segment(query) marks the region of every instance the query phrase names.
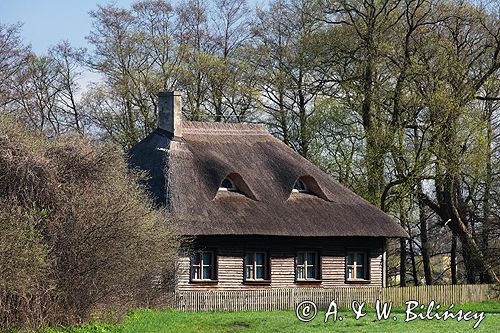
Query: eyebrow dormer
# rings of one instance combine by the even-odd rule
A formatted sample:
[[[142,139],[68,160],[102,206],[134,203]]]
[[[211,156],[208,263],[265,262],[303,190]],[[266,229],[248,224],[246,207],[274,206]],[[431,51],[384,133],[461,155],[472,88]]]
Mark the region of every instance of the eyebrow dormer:
[[[295,181],[293,189],[292,187],[291,195],[302,194],[306,194],[315,196],[325,200],[329,201],[328,197],[325,194],[317,182],[312,176],[308,175],[304,175],[299,177]]]
[[[256,200],[257,199],[249,187],[243,179],[238,173],[233,172],[226,175],[219,185],[218,192],[229,192],[238,193],[243,195],[251,199]]]

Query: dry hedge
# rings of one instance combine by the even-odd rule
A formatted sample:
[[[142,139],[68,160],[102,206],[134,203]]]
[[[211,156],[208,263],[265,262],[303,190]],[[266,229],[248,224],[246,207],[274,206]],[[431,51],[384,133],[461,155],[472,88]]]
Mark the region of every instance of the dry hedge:
[[[152,305],[165,289],[169,289],[179,240],[173,231],[166,228],[169,224],[164,213],[155,209],[151,200],[140,183],[143,175],[128,169],[125,156],[118,147],[107,145],[94,145],[80,136],[66,136],[51,140],[20,125],[10,118],[0,115],[0,329],[36,327],[57,324],[78,324],[88,319],[94,309]]]

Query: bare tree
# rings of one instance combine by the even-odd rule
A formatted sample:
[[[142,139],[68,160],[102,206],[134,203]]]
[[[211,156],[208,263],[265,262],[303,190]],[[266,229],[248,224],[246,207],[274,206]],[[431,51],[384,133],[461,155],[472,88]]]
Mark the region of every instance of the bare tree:
[[[27,61],[30,50],[29,47],[24,44],[20,37],[21,24],[10,25],[4,25],[0,24],[0,108],[3,108],[17,98],[13,90],[15,78],[23,69]]]

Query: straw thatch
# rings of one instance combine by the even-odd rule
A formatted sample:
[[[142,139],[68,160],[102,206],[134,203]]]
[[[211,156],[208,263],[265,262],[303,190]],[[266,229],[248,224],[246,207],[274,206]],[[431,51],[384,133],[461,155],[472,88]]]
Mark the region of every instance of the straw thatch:
[[[346,188],[270,134],[261,125],[184,122],[183,127],[183,138],[176,138],[158,129],[131,150],[131,164],[149,171],[151,178],[149,187],[159,203],[167,205],[177,220],[183,221],[183,232],[187,235],[265,235],[288,236],[359,236],[382,237],[407,237],[407,233],[385,213]],[[230,174],[241,193],[218,191],[220,184]],[[306,182],[312,194],[292,193],[293,184],[300,177]]]

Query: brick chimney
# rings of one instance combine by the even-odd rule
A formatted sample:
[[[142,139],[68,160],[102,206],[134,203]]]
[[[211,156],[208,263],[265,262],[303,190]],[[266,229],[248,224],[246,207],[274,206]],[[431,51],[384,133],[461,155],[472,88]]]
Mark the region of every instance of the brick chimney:
[[[175,137],[182,137],[182,118],[181,114],[182,108],[182,102],[181,95],[180,91],[168,91],[164,92],[160,92],[158,95],[158,105],[159,109],[158,116],[158,128],[170,133]]]

